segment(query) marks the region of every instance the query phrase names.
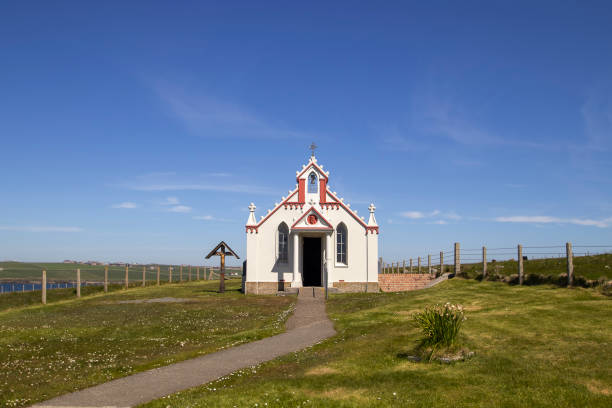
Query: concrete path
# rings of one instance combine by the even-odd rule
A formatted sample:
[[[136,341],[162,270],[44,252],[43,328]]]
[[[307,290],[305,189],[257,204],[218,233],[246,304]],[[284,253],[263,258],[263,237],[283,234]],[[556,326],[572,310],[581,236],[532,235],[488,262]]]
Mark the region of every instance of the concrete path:
[[[287,321],[285,333],[167,366],[158,368],[115,380],[34,405],[35,408],[52,407],[71,407],[75,408],[96,407],[130,407],[209,382],[243,368],[255,365],[310,346],[335,334],[333,326],[326,313],[324,299],[311,288],[302,288],[298,296],[298,300],[294,314]]]

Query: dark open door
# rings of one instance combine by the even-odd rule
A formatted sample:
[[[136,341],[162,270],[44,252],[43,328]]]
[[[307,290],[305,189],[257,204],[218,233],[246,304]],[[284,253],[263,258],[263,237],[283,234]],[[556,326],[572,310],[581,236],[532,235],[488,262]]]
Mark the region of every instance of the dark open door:
[[[321,238],[311,238],[305,237],[303,240],[303,286],[322,286],[321,279]]]

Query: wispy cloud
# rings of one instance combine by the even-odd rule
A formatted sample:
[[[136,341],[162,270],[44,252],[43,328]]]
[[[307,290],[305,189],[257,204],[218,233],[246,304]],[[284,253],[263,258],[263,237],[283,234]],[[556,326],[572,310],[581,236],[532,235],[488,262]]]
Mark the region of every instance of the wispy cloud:
[[[188,213],[192,211],[192,207],[183,205],[177,205],[169,208],[168,211],[178,213]]]
[[[0,226],[0,230],[8,231],[27,232],[68,232],[70,233],[83,231],[83,229],[79,227],[50,226]]]
[[[216,218],[211,215],[206,215],[202,216],[194,216],[193,219],[198,220],[202,220],[209,221],[216,220],[214,219]]]
[[[210,215],[203,215],[201,216],[194,216],[193,219],[196,220],[209,221],[228,222],[232,221],[234,220],[224,218],[220,218]]]
[[[612,91],[611,87],[604,87],[596,92],[591,92],[581,109],[581,113],[585,124],[585,131],[587,139],[587,148],[594,150],[605,151],[609,150],[612,143]]]
[[[479,112],[465,108],[462,104],[449,97],[441,97],[432,91],[417,94],[408,110],[408,120],[400,121],[398,125],[375,129],[383,141],[385,148],[402,151],[427,151],[438,147],[441,140],[467,146],[490,147],[514,147],[553,150],[559,150],[565,147],[559,143],[551,144],[535,142],[531,139],[506,134],[492,129],[481,120],[475,119],[479,117]],[[460,166],[480,166],[484,164],[480,159],[453,159],[453,164]]]
[[[570,224],[586,226],[595,226],[601,228],[605,228],[612,225],[612,217],[600,220],[584,218],[562,218],[550,216],[530,216],[521,215],[517,216],[496,217],[494,220],[497,222],[510,223],[521,223],[544,224],[556,223],[559,224]]]
[[[251,184],[235,183],[227,179],[229,176],[224,176],[224,180],[209,180],[208,177],[200,175],[177,175],[173,173],[162,174],[158,173],[151,173],[134,177],[133,181],[123,182],[116,186],[136,191],[153,192],[201,191],[207,191],[256,194],[269,195],[277,195],[279,192],[266,187]],[[170,200],[179,200],[175,197],[168,197],[161,205],[169,205],[176,204]]]
[[[185,90],[165,82],[158,81],[154,86],[156,93],[169,110],[171,114],[176,118],[190,131],[200,136],[214,138],[264,138],[269,139],[292,138],[299,138],[312,139],[314,135],[294,129],[278,121],[269,120],[247,108],[234,103],[220,100],[209,95]]]
[[[462,217],[453,211],[447,212],[442,212],[436,209],[430,212],[414,211],[409,211],[401,212],[400,215],[405,218],[416,220],[425,219],[440,218],[432,223],[443,225],[449,223],[444,220],[454,220],[456,221],[462,219]]]
[[[179,199],[176,197],[168,197],[160,204],[163,205],[178,205],[179,203]]]
[[[112,205],[112,208],[119,209],[133,209],[138,208],[138,205],[136,203],[132,202],[123,202],[121,203]]]

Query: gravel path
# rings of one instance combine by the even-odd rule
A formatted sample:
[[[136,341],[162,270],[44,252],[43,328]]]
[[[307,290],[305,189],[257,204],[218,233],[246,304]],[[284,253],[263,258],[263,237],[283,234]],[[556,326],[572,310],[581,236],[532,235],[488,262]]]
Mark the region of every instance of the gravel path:
[[[326,313],[324,299],[320,297],[314,297],[315,292],[310,287],[300,291],[294,313],[287,321],[285,333],[167,366],[143,372],[52,399],[33,406],[37,408],[50,407],[71,407],[75,408],[96,407],[130,407],[209,382],[243,368],[249,367],[310,346],[335,334],[333,326]]]

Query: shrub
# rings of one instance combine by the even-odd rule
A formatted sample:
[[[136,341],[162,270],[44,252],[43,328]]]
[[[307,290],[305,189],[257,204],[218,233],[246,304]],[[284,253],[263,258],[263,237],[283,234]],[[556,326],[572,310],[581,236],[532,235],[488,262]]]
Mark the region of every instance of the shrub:
[[[464,317],[463,306],[447,303],[442,306],[438,305],[425,308],[425,310],[414,315],[414,320],[424,335],[421,345],[427,347],[432,347],[434,350],[442,346],[449,347],[455,343],[461,327],[462,323],[466,318]]]

